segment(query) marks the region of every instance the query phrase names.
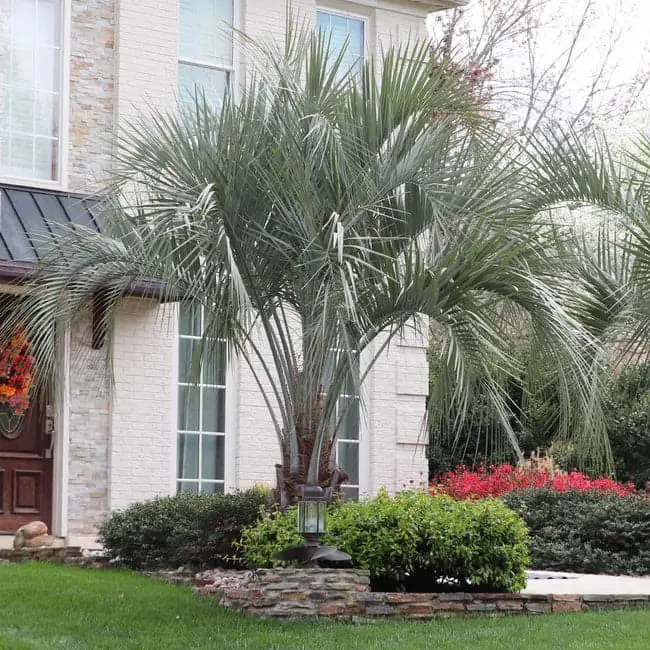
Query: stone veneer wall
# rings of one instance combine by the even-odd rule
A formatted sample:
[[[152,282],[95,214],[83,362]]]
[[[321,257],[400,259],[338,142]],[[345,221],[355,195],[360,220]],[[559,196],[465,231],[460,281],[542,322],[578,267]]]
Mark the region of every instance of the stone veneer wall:
[[[111,399],[109,373],[106,363],[107,349],[93,350],[91,346],[92,337],[89,317],[71,332],[69,395],[69,450],[68,473],[68,535],[78,536],[95,535],[97,531],[96,527],[105,519],[109,511],[108,493],[109,477],[109,436]]]
[[[115,0],[71,0],[69,80],[69,113],[67,183],[69,190],[79,192],[93,192],[110,162],[111,138],[114,127],[114,76]]]
[[[349,569],[276,569],[256,571],[253,579],[246,586],[211,589],[206,580],[195,580],[195,591],[200,594],[215,594],[221,606],[258,616],[284,619],[309,616],[331,617],[340,620],[402,619],[422,619],[482,615],[540,614],[628,608],[650,608],[650,595],[552,595],[493,593],[403,593],[369,592],[368,572]]]

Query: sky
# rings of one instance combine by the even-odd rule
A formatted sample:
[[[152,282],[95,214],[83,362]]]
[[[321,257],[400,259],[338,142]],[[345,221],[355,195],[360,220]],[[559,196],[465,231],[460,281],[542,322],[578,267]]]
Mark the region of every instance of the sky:
[[[549,82],[557,74],[571,45],[572,37],[588,4],[590,9],[585,22],[586,27],[572,54],[573,62],[558,94],[558,114],[570,117],[582,107],[610,46],[612,50],[596,88],[596,95],[592,101],[594,108],[594,121],[615,136],[629,136],[632,132],[650,125],[649,112],[650,100],[650,4],[647,0],[535,0],[540,6],[537,15],[534,44],[535,68],[542,72],[552,65],[548,78]],[[519,33],[507,39],[494,52],[498,62],[494,67],[495,85],[504,88],[516,88],[518,93],[524,92],[530,77],[529,52],[529,33]],[[526,0],[471,0],[463,13],[468,35],[457,40],[458,48],[468,52],[483,27],[492,6],[512,8]],[[429,24],[434,37],[441,27],[440,14],[431,15]]]

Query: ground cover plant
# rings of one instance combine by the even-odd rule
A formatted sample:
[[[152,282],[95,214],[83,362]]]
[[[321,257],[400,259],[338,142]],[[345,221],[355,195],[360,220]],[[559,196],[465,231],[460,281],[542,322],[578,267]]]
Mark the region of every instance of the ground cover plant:
[[[528,560],[528,542],[524,521],[497,500],[489,499],[477,502],[456,501],[445,495],[433,497],[421,491],[405,491],[391,498],[384,492],[374,499],[343,503],[331,508],[328,514],[328,532],[323,542],[334,545],[351,555],[353,566],[370,570],[373,590],[446,591],[462,589],[510,591],[517,591],[525,586],[525,570]],[[236,545],[248,565],[254,568],[276,566],[280,563],[273,557],[275,553],[302,541],[296,530],[296,512],[293,508],[286,511],[266,514],[256,525],[243,530],[241,542]]]
[[[214,599],[194,596],[189,590],[121,571],[85,570],[38,564],[0,566],[0,649],[5,650],[88,650],[177,650],[181,648],[205,649],[230,648],[234,650],[312,650],[329,647],[357,650],[465,650],[470,647],[485,650],[503,650],[505,638],[508,648],[529,650],[554,648],[612,650],[646,650],[650,631],[650,611],[603,612],[596,614],[553,615],[540,617],[523,616],[494,619],[439,620],[427,622],[380,621],[370,625],[321,622],[272,622],[235,614],[219,608]]]

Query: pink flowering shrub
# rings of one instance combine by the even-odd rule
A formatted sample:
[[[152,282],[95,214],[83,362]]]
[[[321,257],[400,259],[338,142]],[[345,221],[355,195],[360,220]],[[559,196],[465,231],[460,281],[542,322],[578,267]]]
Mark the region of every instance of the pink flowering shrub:
[[[497,497],[507,493],[528,488],[549,488],[559,492],[576,491],[580,492],[589,491],[627,495],[636,492],[633,483],[620,483],[606,476],[594,478],[575,470],[568,473],[552,473],[542,470],[516,467],[506,463],[497,466],[481,467],[474,472],[461,465],[456,470],[444,473],[430,484],[431,494],[446,494],[456,499],[477,499],[489,497]]]

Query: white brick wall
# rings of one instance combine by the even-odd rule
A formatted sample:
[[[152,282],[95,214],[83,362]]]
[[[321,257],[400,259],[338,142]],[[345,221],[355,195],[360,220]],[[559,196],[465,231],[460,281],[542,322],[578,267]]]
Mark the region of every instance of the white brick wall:
[[[116,113],[118,124],[123,127],[127,121],[152,107],[163,110],[173,107],[177,83],[179,38],[178,31],[179,13],[177,0],[124,0],[118,3],[116,26]]]
[[[382,487],[386,487],[390,493],[410,486],[416,486],[428,479],[424,432],[425,416],[425,400],[428,393],[428,366],[426,358],[426,341],[418,338],[407,332],[404,341],[396,338],[377,361],[369,374],[367,390],[368,426],[366,449],[368,454],[367,492],[373,494]],[[374,350],[378,349],[386,339],[382,337],[374,343]]]
[[[132,502],[170,493],[174,486],[176,440],[177,342],[177,308],[173,306],[160,307],[151,301],[130,299],[120,313],[116,324],[113,362],[114,384],[110,415],[111,435],[109,449],[109,501],[111,509],[124,507]]]
[[[148,301],[131,299],[119,316],[116,328],[113,389],[106,379],[104,351],[90,351],[87,326],[73,334],[73,349],[84,349],[83,364],[74,362],[70,385],[68,532],[71,536],[92,535],[107,512],[135,501],[174,491],[176,440],[177,326],[174,309],[160,309]],[[173,106],[177,84],[178,63],[178,5],[177,1],[93,0],[101,20],[101,56],[95,63],[87,53],[92,23],[77,0],[73,0],[77,14],[72,36],[83,41],[77,73],[89,64],[102,84],[99,106],[81,98],[93,96],[91,80],[86,76],[72,84],[71,104],[80,102],[74,113],[77,133],[74,146],[82,147],[151,107],[166,109]],[[364,387],[365,414],[361,434],[361,493],[375,493],[382,485],[393,491],[426,480],[426,462],[422,437],[425,395],[428,391],[428,373],[425,354],[426,342],[408,334],[403,341],[394,341],[370,373]],[[271,419],[249,367],[241,360],[236,359],[229,373],[228,395],[226,484],[230,488],[275,483],[275,464],[280,461],[280,449]],[[405,1],[352,3],[341,0],[295,0],[292,4],[294,16],[313,20],[317,6],[364,15],[368,21],[368,54],[379,55],[379,43],[404,42],[411,36],[425,35],[424,12],[419,5]],[[287,0],[249,0],[238,2],[237,24],[254,39],[273,37],[284,41],[288,6]],[[75,187],[85,187],[91,172],[105,163],[110,148],[106,141],[103,149],[88,145],[88,160],[75,158]],[[240,55],[240,82],[247,58]],[[102,114],[91,119],[92,109]]]

